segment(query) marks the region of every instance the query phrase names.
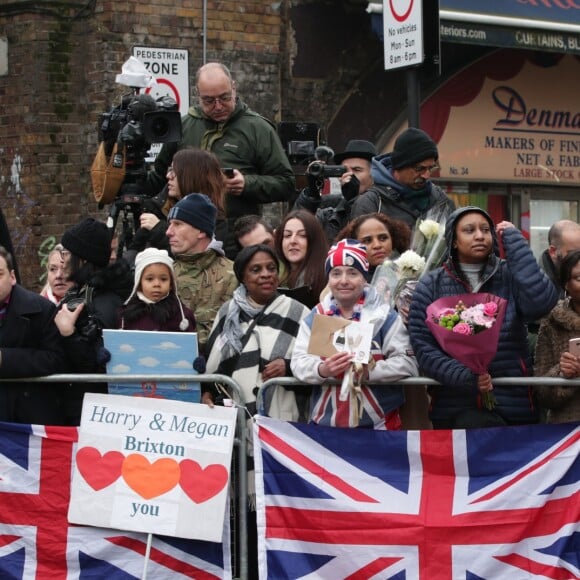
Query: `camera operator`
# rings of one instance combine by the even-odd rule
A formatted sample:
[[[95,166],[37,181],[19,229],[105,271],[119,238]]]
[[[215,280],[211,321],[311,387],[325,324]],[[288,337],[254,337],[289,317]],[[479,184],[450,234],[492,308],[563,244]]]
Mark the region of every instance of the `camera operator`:
[[[303,189],[294,205],[294,209],[306,209],[314,213],[321,223],[329,242],[333,243],[337,234],[346,226],[350,219],[351,209],[357,196],[363,193],[374,184],[370,173],[372,158],[378,154],[374,144],[364,140],[350,140],[344,152],[334,155],[334,163],[341,165],[346,169],[339,177],[341,185],[342,196],[334,207],[321,207],[322,203],[321,192],[324,182],[324,177],[329,177],[328,172],[317,165],[323,162],[318,160],[311,163],[307,169],[308,187]],[[317,157],[321,157],[319,150]]]
[[[165,184],[167,171],[175,151],[191,146],[213,152],[224,166],[234,169],[233,177],[226,179],[227,192],[225,204],[228,228],[225,244],[226,256],[234,258],[238,250],[233,233],[233,225],[236,219],[243,215],[260,213],[260,204],[287,201],[296,193],[294,175],[275,128],[268,120],[251,110],[237,95],[236,85],[227,66],[214,62],[203,65],[197,72],[196,81],[197,105],[190,108],[188,114],[182,118],[182,139],[176,143],[166,143],[162,148],[148,177],[149,192],[154,194],[160,191]]]

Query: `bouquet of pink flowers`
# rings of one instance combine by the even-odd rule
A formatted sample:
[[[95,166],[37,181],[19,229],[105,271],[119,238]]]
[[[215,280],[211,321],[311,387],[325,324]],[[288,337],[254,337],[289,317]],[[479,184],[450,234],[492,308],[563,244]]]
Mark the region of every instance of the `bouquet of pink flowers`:
[[[427,309],[426,324],[442,349],[449,355],[463,364],[478,375],[488,373],[488,366],[496,355],[499,336],[506,309],[507,300],[488,293],[477,293],[443,297],[430,304]],[[482,393],[482,400],[486,409],[491,409],[495,406],[496,400],[492,393]]]

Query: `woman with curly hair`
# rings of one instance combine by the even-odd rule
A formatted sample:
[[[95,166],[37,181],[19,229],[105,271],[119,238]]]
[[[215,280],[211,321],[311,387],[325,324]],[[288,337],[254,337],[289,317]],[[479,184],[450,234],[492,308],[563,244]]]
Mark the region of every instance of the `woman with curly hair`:
[[[309,308],[313,308],[318,302],[320,293],[326,285],[326,278],[324,268],[324,262],[328,248],[326,237],[320,223],[314,215],[306,210],[294,210],[287,214],[276,231],[275,248],[284,269],[281,279],[281,287],[285,287],[291,290],[302,290],[289,295],[300,301]]]
[[[570,351],[569,340],[580,337],[580,250],[573,250],[563,258],[560,268],[560,282],[567,295],[541,320],[535,354],[534,376],[553,377],[576,378],[580,377],[580,357]],[[546,423],[560,423],[580,420],[580,386],[556,385],[536,385],[534,391],[540,405],[546,412]]]
[[[360,216],[351,221],[337,236],[336,240],[348,238],[357,240],[366,246],[370,268],[368,276],[372,277],[374,270],[395,252],[401,254],[409,248],[411,231],[408,225],[401,221],[392,219],[381,213],[373,213]]]

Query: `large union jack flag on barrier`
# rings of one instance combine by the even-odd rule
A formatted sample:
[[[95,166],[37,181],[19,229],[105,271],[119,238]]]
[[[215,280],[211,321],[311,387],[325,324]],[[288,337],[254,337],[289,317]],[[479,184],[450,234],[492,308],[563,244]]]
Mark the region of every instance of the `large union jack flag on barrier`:
[[[439,580],[553,579],[566,580],[580,578],[580,427],[576,424],[447,431],[395,432],[335,428],[287,423],[259,416],[254,427],[260,570],[260,579]]]
[[[73,453],[78,436],[77,428],[49,427],[0,423],[0,578],[31,580],[59,580],[86,579],[129,580],[141,578],[148,535],[100,528],[70,525],[67,520]],[[229,546],[229,526],[225,525],[223,544],[154,536],[147,567],[147,577],[157,580],[175,580],[179,579],[214,580],[231,578]]]

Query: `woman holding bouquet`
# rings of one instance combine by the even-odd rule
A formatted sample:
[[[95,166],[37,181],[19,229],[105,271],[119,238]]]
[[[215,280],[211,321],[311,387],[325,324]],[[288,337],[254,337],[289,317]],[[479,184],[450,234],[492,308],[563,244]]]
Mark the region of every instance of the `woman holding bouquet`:
[[[330,291],[324,298],[301,323],[291,360],[291,370],[297,379],[315,385],[311,398],[311,421],[323,425],[341,427],[356,427],[393,430],[402,428],[398,409],[404,402],[403,386],[392,384],[406,377],[417,375],[417,365],[411,353],[408,333],[397,313],[384,304],[378,313],[374,306],[375,290],[366,283],[369,266],[365,247],[356,240],[344,239],[333,246],[328,253],[325,266]],[[358,378],[352,383],[353,388],[343,395],[341,385],[325,383],[329,379],[342,379],[346,373],[352,372],[353,354],[350,349],[341,350],[325,358],[308,351],[314,320],[316,314],[344,319],[356,324],[372,319],[374,336],[371,342],[369,364],[360,364]],[[364,381],[388,383],[392,385],[364,386]],[[374,311],[375,315],[365,316]]]
[[[443,266],[425,275],[420,279],[412,299],[409,320],[411,340],[422,374],[439,381],[442,385],[430,389],[432,400],[430,415],[434,428],[465,428],[504,424],[524,424],[537,422],[537,411],[533,406],[530,388],[523,386],[493,386],[493,378],[532,376],[531,359],[528,347],[526,323],[543,316],[553,308],[558,298],[555,287],[540,269],[523,235],[509,222],[503,221],[495,226],[487,213],[479,207],[463,207],[452,213],[446,224],[447,258]],[[470,360],[459,361],[460,353],[448,353],[440,345],[428,325],[427,308],[441,297],[456,297],[458,301],[472,293],[489,293],[492,299],[503,304],[503,319],[499,328],[497,346],[492,352],[487,371],[475,372],[470,369]],[[499,258],[499,241],[503,244],[506,259]],[[467,345],[471,337],[466,335],[463,340]]]

